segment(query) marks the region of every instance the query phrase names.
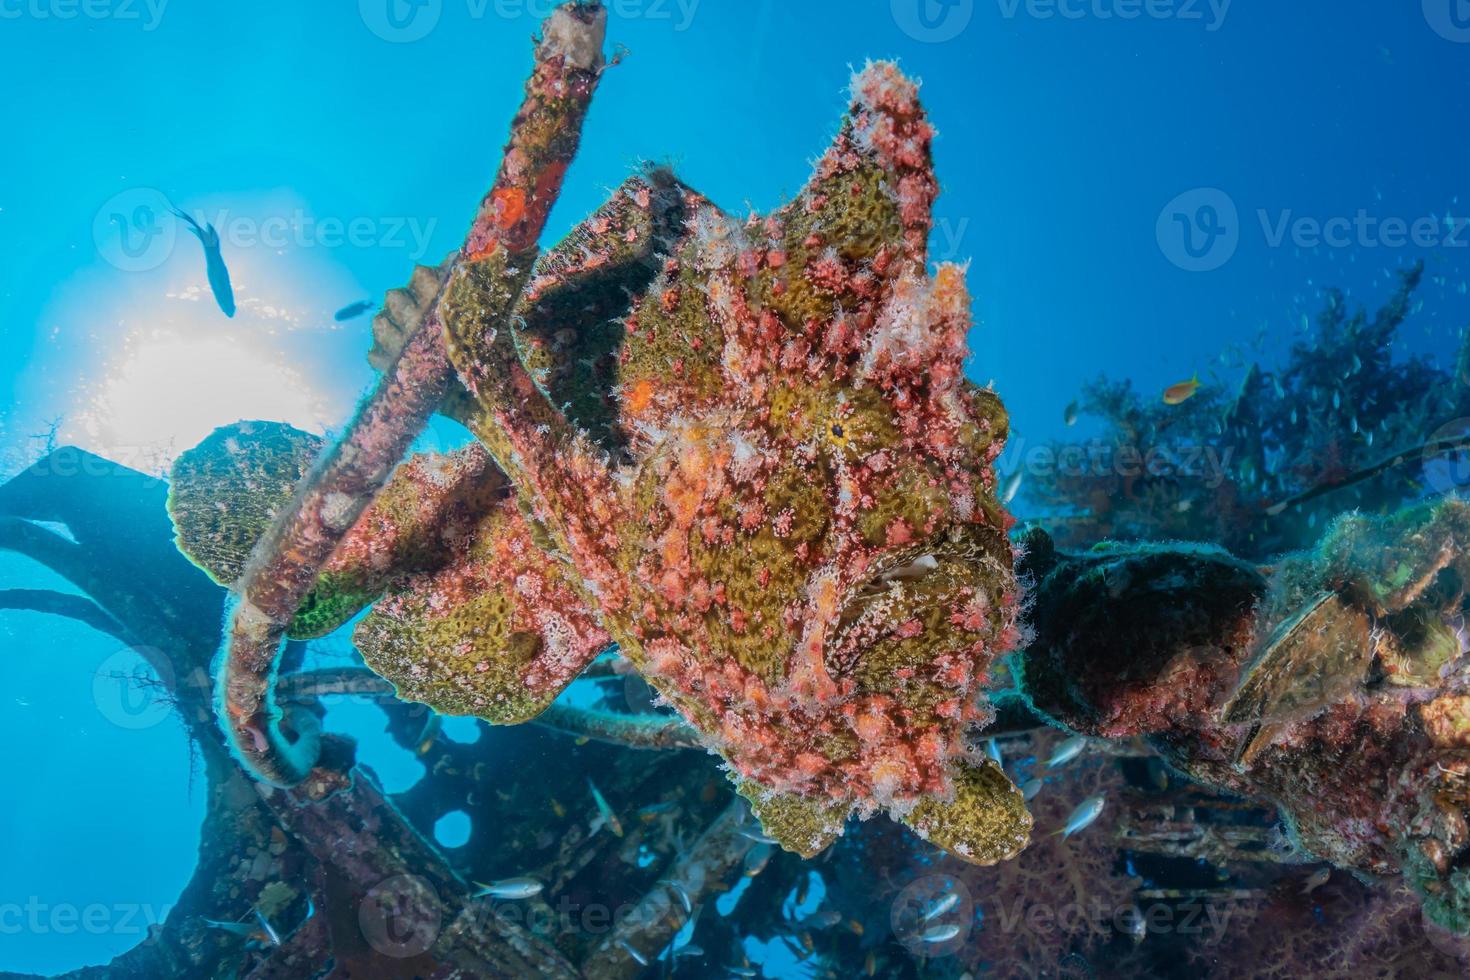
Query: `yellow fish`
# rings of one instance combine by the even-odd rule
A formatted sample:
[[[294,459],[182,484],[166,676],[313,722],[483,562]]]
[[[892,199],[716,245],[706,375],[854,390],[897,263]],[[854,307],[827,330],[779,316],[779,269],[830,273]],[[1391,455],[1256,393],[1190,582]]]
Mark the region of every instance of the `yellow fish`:
[[[1166,389],[1163,395],[1164,403],[1172,406],[1181,404],[1195,395],[1201,386],[1197,374],[1190,380],[1173,385]]]

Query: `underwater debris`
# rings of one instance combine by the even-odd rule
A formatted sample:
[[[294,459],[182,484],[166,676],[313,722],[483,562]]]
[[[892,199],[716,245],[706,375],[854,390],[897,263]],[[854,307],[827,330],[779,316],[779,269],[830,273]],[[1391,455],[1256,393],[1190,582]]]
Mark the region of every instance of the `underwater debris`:
[[[412,332],[342,437],[315,466],[312,477],[274,518],[233,587],[238,599],[232,611],[219,683],[222,718],[236,752],[256,776],[283,787],[301,783],[317,760],[319,746],[308,716],[291,718],[295,733],[283,731],[281,714],[272,700],[273,674],[285,633],[339,544],[383,486],[429,417],[444,404],[452,379],[438,317],[431,314]],[[536,63],[499,172],[461,251],[460,262],[478,265],[481,276],[503,275],[499,291],[492,289],[482,299],[498,303],[499,317],[509,313],[535,255],[535,245],[579,139],[581,124],[600,75],[607,11],[600,4],[570,4],[557,8],[548,19],[536,49]]]
[[[1325,302],[1309,335],[1294,343],[1284,361],[1275,365],[1248,362],[1238,383],[1210,379],[1185,403],[1172,406],[1138,393],[1129,382],[1101,378],[1083,388],[1080,410],[1102,421],[1104,431],[1091,442],[1053,445],[1058,459],[1078,452],[1108,465],[1039,473],[1027,484],[1026,501],[1061,547],[1074,552],[1104,541],[1188,540],[1216,542],[1237,556],[1259,561],[1311,546],[1334,517],[1344,512],[1389,513],[1424,497],[1424,468],[1436,459],[1465,449],[1465,434],[1445,425],[1470,415],[1470,388],[1424,357],[1397,358],[1401,329],[1413,312],[1424,269],[1417,264],[1398,273],[1399,289],[1374,313],[1351,308],[1339,290],[1325,290]],[[1470,345],[1457,352],[1463,366]]]
[[[1463,630],[1470,565],[1470,504],[1454,498],[1380,519],[1351,515],[1335,522],[1315,550],[1288,556],[1264,572],[1213,549],[1121,545],[1078,556],[1060,556],[1037,540],[1036,640],[1023,657],[1019,681],[1037,709],[1079,733],[1112,738],[1143,736],[1174,767],[1207,785],[1276,804],[1299,850],[1337,867],[1382,877],[1399,875],[1420,894],[1428,918],[1453,932],[1470,933],[1470,879],[1461,864],[1470,854],[1470,685]]]
[[[354,599],[382,593],[356,635],[366,660],[407,698],[503,724],[535,718],[576,674],[613,643],[710,748],[720,753],[771,837],[800,854],[816,854],[840,832],[846,816],[885,811],[974,863],[1002,861],[1025,846],[1031,823],[1022,799],[1000,768],[970,758],[963,732],[990,717],[977,694],[990,662],[1017,643],[1018,590],[992,465],[1007,435],[1001,402],[962,376],[970,307],[960,266],[924,267],[936,183],[929,154],[932,135],[912,82],[883,62],[854,77],[852,111],[797,201],[771,215],[736,222],[660,170],[629,180],[602,209],[538,262],[510,249],[466,246],[464,261],[451,265],[437,307],[467,399],[454,404],[516,490],[508,497],[500,473],[443,482],[488,487],[477,525],[438,538],[462,543],[454,555],[418,548],[416,569],[376,540],[396,524],[386,504],[404,478],[395,474],[369,508],[364,481],[337,503],[332,464],[319,464],[290,507],[274,503],[273,528],[292,510],[314,522],[310,548],[286,548],[270,530],[236,586],[246,597],[234,621],[226,702],[243,758],[265,778],[286,784],[304,775],[301,753],[270,732],[269,652],[299,614],[289,600],[317,595],[349,556],[365,557],[376,577],[349,590]],[[197,467],[189,499],[209,500],[208,475]],[[428,296],[439,272],[420,269],[413,294]],[[202,537],[180,521],[180,546],[194,554]],[[232,559],[251,535],[231,530]],[[400,435],[420,423],[410,412],[395,424]],[[510,327],[501,321],[525,281]],[[315,527],[329,510],[342,528]],[[344,542],[332,554],[319,535]]]

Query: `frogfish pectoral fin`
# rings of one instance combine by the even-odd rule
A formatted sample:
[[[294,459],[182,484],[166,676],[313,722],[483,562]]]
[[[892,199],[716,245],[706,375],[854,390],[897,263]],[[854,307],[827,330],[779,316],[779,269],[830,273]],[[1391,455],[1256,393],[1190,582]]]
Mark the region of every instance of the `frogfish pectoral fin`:
[[[401,698],[426,703],[442,714],[475,716],[494,724],[516,724],[530,720],[543,711],[588,664],[613,644],[573,585],[568,569],[536,547],[536,531],[512,499],[506,499],[479,522],[460,556],[437,570],[410,576],[383,596],[353,636],[368,666],[394,684]]]
[[[772,791],[750,780],[742,779],[736,783],[737,792],[749,802],[765,833],[784,849],[806,858],[816,856],[842,834],[845,821],[852,809],[852,802],[803,797],[795,794]]]
[[[1010,859],[1020,853],[1029,842],[1033,821],[1020,791],[993,761],[987,759],[982,762],[959,761],[953,765],[951,773],[954,789],[953,798],[927,797],[899,818],[919,836],[970,863],[984,866]]]

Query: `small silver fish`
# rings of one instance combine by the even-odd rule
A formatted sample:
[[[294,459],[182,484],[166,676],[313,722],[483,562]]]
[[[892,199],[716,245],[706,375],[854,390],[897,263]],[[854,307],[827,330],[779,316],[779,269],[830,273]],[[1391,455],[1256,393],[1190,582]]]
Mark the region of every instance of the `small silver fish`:
[[[760,976],[758,971],[751,967],[745,966],[732,966],[725,968],[734,976],[745,978],[752,978]]]
[[[958,892],[950,892],[940,899],[921,917],[920,921],[928,922],[944,914],[954,908],[959,900]]]
[[[1005,480],[1002,487],[1001,497],[1003,503],[1010,503],[1017,494],[1022,484],[1024,469],[1018,465],[1016,471]]]
[[[1032,778],[1023,783],[1020,788],[1023,794],[1024,799],[1029,802],[1036,797],[1044,786],[1044,781],[1039,778]]]
[[[594,832],[598,827],[606,825],[615,835],[620,838],[624,836],[622,825],[606,800],[589,778],[588,783],[600,816],[600,823],[594,826]]]
[[[770,844],[759,844],[747,853],[744,860],[744,876],[753,878],[760,874],[765,868],[773,855],[774,849]]]
[[[818,929],[824,929],[833,927],[842,921],[842,914],[833,908],[817,912],[803,920],[803,924]]]
[[[436,712],[431,711],[415,743],[415,754],[420,756],[426,755],[433,747],[442,729],[443,723],[442,717]]]
[[[671,880],[665,880],[663,883],[678,897],[686,915],[692,913],[692,903],[691,898],[686,888],[679,882]]]
[[[617,945],[621,948],[634,960],[641,966],[647,966],[648,962],[647,958],[625,940],[619,939]]]
[[[1003,755],[996,739],[991,738],[986,740],[986,753],[997,765],[1003,767],[1004,763]]]
[[[1131,906],[1128,911],[1128,916],[1125,928],[1126,933],[1132,940],[1135,945],[1141,944],[1147,937],[1147,923],[1141,910],[1136,906]]]
[[[956,937],[960,931],[960,926],[955,924],[947,924],[933,926],[921,933],[920,938],[924,943],[943,943]]]
[[[693,943],[689,943],[675,950],[673,954],[673,958],[684,957],[702,957],[706,954],[703,948]]]
[[[1096,820],[1103,810],[1105,805],[1105,797],[1101,795],[1096,795],[1085,800],[1073,810],[1064,827],[1054,831],[1052,835],[1061,834],[1065,839],[1084,829]]]
[[[1301,891],[1301,895],[1310,895],[1312,892],[1326,884],[1330,879],[1333,870],[1331,866],[1326,866],[1314,872],[1307,880]]]
[[[497,881],[487,884],[476,882],[479,890],[473,894],[475,898],[488,897],[506,899],[526,899],[540,894],[544,886],[538,879],[522,876]]]
[[[759,830],[747,828],[743,828],[738,831],[740,836],[760,844],[774,844],[775,840],[771,838]]]
[[[281,945],[281,938],[258,908],[251,907],[255,923],[213,920],[207,918],[201,919],[207,928],[223,931],[263,945],[275,947]]]
[[[1073,736],[1058,745],[1046,763],[1048,768],[1054,768],[1072,760],[1082,753],[1087,747],[1087,739],[1083,736]]]

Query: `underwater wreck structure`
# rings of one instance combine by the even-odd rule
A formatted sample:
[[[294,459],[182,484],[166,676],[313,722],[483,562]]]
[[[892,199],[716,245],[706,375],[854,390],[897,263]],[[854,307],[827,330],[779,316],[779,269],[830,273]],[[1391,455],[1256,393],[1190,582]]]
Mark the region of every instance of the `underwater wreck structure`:
[[[709,897],[774,860],[746,812],[791,856],[832,855],[848,816],[887,812],[973,875],[1004,875],[1028,842],[1034,817],[1009,773],[976,740],[1021,731],[1008,745],[1050,745],[1046,719],[1279,811],[1305,855],[1366,875],[1407,879],[1439,927],[1470,933],[1470,681],[1462,638],[1468,515],[1456,500],[1380,522],[1345,519],[1318,546],[1264,566],[1200,547],[1130,544],[1065,555],[1033,529],[1013,547],[993,468],[1008,427],[999,397],[963,378],[970,305],[960,266],[926,266],[936,181],[917,86],[885,62],[856,75],[850,112],[797,200],[770,215],[733,219],[662,168],[635,175],[555,249],[536,249],[602,71],[606,10],[584,2],[560,7],[546,23],[502,165],[460,253],[389,294],[369,356],[383,377],[337,443],[264,421],[224,427],[177,461],[166,503],[178,544],[166,597],[135,594],[39,533],[34,521],[63,521],[100,562],[159,546],[163,487],[139,477],[136,533],[23,475],[0,492],[2,546],[40,557],[93,597],[96,607],[13,596],[155,649],[210,776],[211,830],[185,909],[116,969],[286,976],[332,967],[387,976],[638,976]],[[594,741],[622,785],[647,787],[669,773],[698,786],[690,752],[655,753],[662,763],[617,763],[618,747],[712,749],[745,803],[705,784],[628,837],[542,834],[533,814],[562,803],[536,786],[501,789],[505,860],[547,868],[549,891],[580,894],[636,863],[626,900],[637,912],[600,934],[551,937],[487,913],[469,878],[420,836],[451,795],[491,807],[484,748],[433,746],[433,784],[391,804],[355,764],[350,743],[320,732],[321,697],[346,692],[394,702],[394,738],[414,745],[425,706],[502,725],[532,721]],[[555,700],[572,681],[612,669],[614,650],[678,717],[570,709]],[[366,611],[353,636],[367,668],[301,672],[299,642],[328,634]],[[241,919],[252,908],[291,928],[279,947],[247,950],[200,925],[201,917]],[[1129,806],[1129,847],[1201,855],[1141,815],[1187,797],[1173,788]],[[464,423],[479,441],[452,454],[403,457],[435,411]],[[856,917],[831,947],[888,970],[888,953]],[[1076,860],[1096,876],[1120,862],[1109,840]],[[1098,764],[1085,785],[1123,793],[1116,770]],[[225,655],[210,676],[220,610],[228,611]],[[661,857],[656,873],[627,855],[647,846]],[[1209,855],[1277,861],[1215,843]],[[1117,878],[1105,890],[1121,902],[1134,887]],[[1191,788],[1191,807],[1226,806]],[[518,867],[474,867],[485,880]]]

